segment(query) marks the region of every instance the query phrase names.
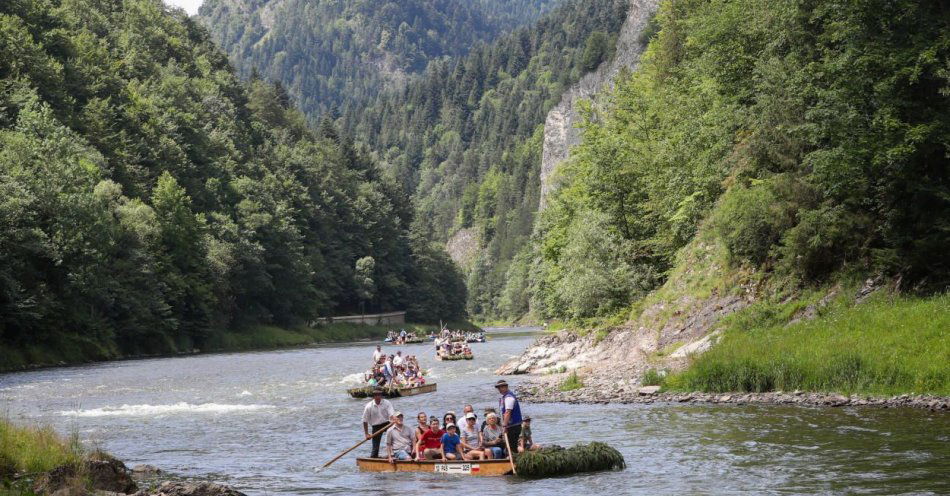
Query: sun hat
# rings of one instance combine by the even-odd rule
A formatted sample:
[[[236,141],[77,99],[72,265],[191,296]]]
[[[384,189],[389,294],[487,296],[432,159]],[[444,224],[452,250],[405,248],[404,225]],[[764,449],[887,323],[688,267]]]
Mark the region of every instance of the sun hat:
[[[402,412],[398,411],[396,411],[393,415],[393,417],[402,417],[404,416]]]
[[[466,419],[475,419],[478,417],[472,412],[468,412],[465,416]]]
[[[503,386],[506,387],[508,386],[508,383],[503,379],[497,381],[494,387],[498,388]]]
[[[492,412],[487,415],[486,419],[491,418],[498,418],[498,416],[496,413]]]

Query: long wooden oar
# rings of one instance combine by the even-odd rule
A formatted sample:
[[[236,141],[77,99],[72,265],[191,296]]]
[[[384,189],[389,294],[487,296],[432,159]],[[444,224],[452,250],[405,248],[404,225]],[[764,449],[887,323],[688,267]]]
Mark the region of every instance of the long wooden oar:
[[[321,467],[321,469],[327,468],[336,461],[374,437],[379,434],[383,432],[392,425],[392,422],[389,422],[382,428],[375,432],[369,437],[365,438],[361,441],[355,445],[348,449],[344,451]]]
[[[513,454],[507,434],[507,432],[503,432],[504,437],[506,446],[509,454],[509,459],[512,469],[513,475],[518,475],[516,470],[515,465],[513,458]]]

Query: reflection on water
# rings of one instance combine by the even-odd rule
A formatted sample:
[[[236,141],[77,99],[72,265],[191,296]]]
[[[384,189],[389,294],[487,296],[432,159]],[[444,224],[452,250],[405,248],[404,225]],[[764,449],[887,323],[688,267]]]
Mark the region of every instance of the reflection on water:
[[[321,473],[313,469],[359,440],[362,401],[350,399],[345,393],[371,361],[373,345],[365,343],[270,352],[221,354],[132,361],[0,375],[0,410],[16,420],[47,423],[116,454],[129,464],[150,463],[184,477],[207,477],[233,485],[250,494],[448,493],[540,495],[583,492],[610,494],[734,493],[950,493],[950,415],[911,410],[831,409],[744,405],[524,405],[536,420],[533,428],[537,442],[563,445],[602,439],[621,450],[628,462],[627,470],[533,481],[510,477],[478,479],[422,474],[365,474],[357,472],[351,455]],[[522,350],[534,337],[510,330],[494,333],[488,343],[473,345],[475,361],[435,362],[430,344],[403,345],[404,353],[417,354],[439,384],[437,393],[392,400],[409,417],[420,411],[440,416],[449,409],[458,412],[469,402],[478,409],[496,404],[493,369]]]

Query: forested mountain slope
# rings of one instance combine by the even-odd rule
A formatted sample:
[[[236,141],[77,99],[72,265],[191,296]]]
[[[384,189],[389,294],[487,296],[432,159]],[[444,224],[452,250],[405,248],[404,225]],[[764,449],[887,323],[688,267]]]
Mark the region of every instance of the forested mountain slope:
[[[478,257],[468,265],[469,311],[482,316],[522,313],[528,309],[520,294],[502,295],[511,259],[529,239],[539,201],[539,172],[544,120],[549,110],[560,101],[562,94],[588,72],[610,59],[629,4],[628,0],[571,0],[542,18],[536,25],[503,36],[491,44],[475,48],[463,58],[433,63],[421,78],[410,83],[405,89],[383,94],[367,107],[342,113],[343,126],[380,153],[383,160],[413,193],[418,217],[439,240],[461,231],[472,235]]]
[[[400,182],[393,179],[328,123],[313,132],[281,88],[255,79],[243,84],[204,29],[178,11],[168,12],[160,0],[11,0],[0,3],[0,348],[6,361],[17,352],[29,363],[51,348],[69,349],[73,358],[98,358],[199,348],[217,334],[263,323],[294,327],[318,316],[359,310],[409,309],[411,319],[438,319],[461,315],[465,291],[451,261],[422,234],[412,233],[413,211]]]
[[[539,219],[528,271],[533,308],[544,317],[600,317],[625,308],[664,282],[679,261],[677,254],[702,230],[725,248],[727,268],[755,272],[755,279],[790,288],[823,284],[844,273],[899,275],[905,286],[943,290],[950,281],[947,253],[950,243],[950,14],[942,3],[881,1],[850,5],[822,1],[793,4],[755,0],[680,0],[664,2],[659,19],[660,28],[639,70],[621,82],[592,109],[579,146],[559,172],[559,188]]]
[[[211,32],[213,38],[225,51],[245,78],[257,69],[265,78],[283,83],[293,99],[313,121],[329,111],[343,111],[374,98],[380,91],[402,86],[411,75],[422,72],[430,61],[463,55],[482,42],[489,42],[498,36],[519,26],[530,24],[559,0],[385,0],[206,0],[199,11],[199,19]]]
[[[538,216],[532,240],[509,272],[509,284],[523,285],[536,318],[569,320],[577,332],[546,336],[501,370],[508,373],[573,371],[572,387],[586,390],[546,396],[546,400],[614,399],[644,383],[689,391],[813,391],[885,394],[913,392],[946,395],[950,389],[950,336],[948,332],[950,276],[950,34],[950,10],[941,2],[894,1],[842,2],[775,2],[764,0],[666,0],[656,18],[658,28],[637,70],[586,106],[581,141],[555,170],[545,208]]]

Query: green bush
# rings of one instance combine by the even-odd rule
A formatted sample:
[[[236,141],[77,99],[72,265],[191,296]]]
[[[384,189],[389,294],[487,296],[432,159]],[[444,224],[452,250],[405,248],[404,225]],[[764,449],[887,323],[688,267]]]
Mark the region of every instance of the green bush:
[[[661,386],[665,384],[666,376],[665,372],[658,371],[652,368],[647,370],[646,370],[640,382],[645,386]]]
[[[736,186],[725,195],[721,204],[713,215],[713,227],[728,249],[731,260],[735,263],[749,262],[757,265],[765,262],[773,246],[780,240],[783,233],[792,223],[788,207],[773,190],[768,183],[759,183],[750,187]]]
[[[571,391],[582,388],[584,385],[575,370],[559,385],[559,390],[565,392]]]
[[[821,280],[850,259],[859,256],[862,240],[860,235],[867,227],[867,220],[839,205],[834,205],[799,213],[800,222],[783,234],[781,245],[778,249],[783,267],[804,280],[811,281]]]

